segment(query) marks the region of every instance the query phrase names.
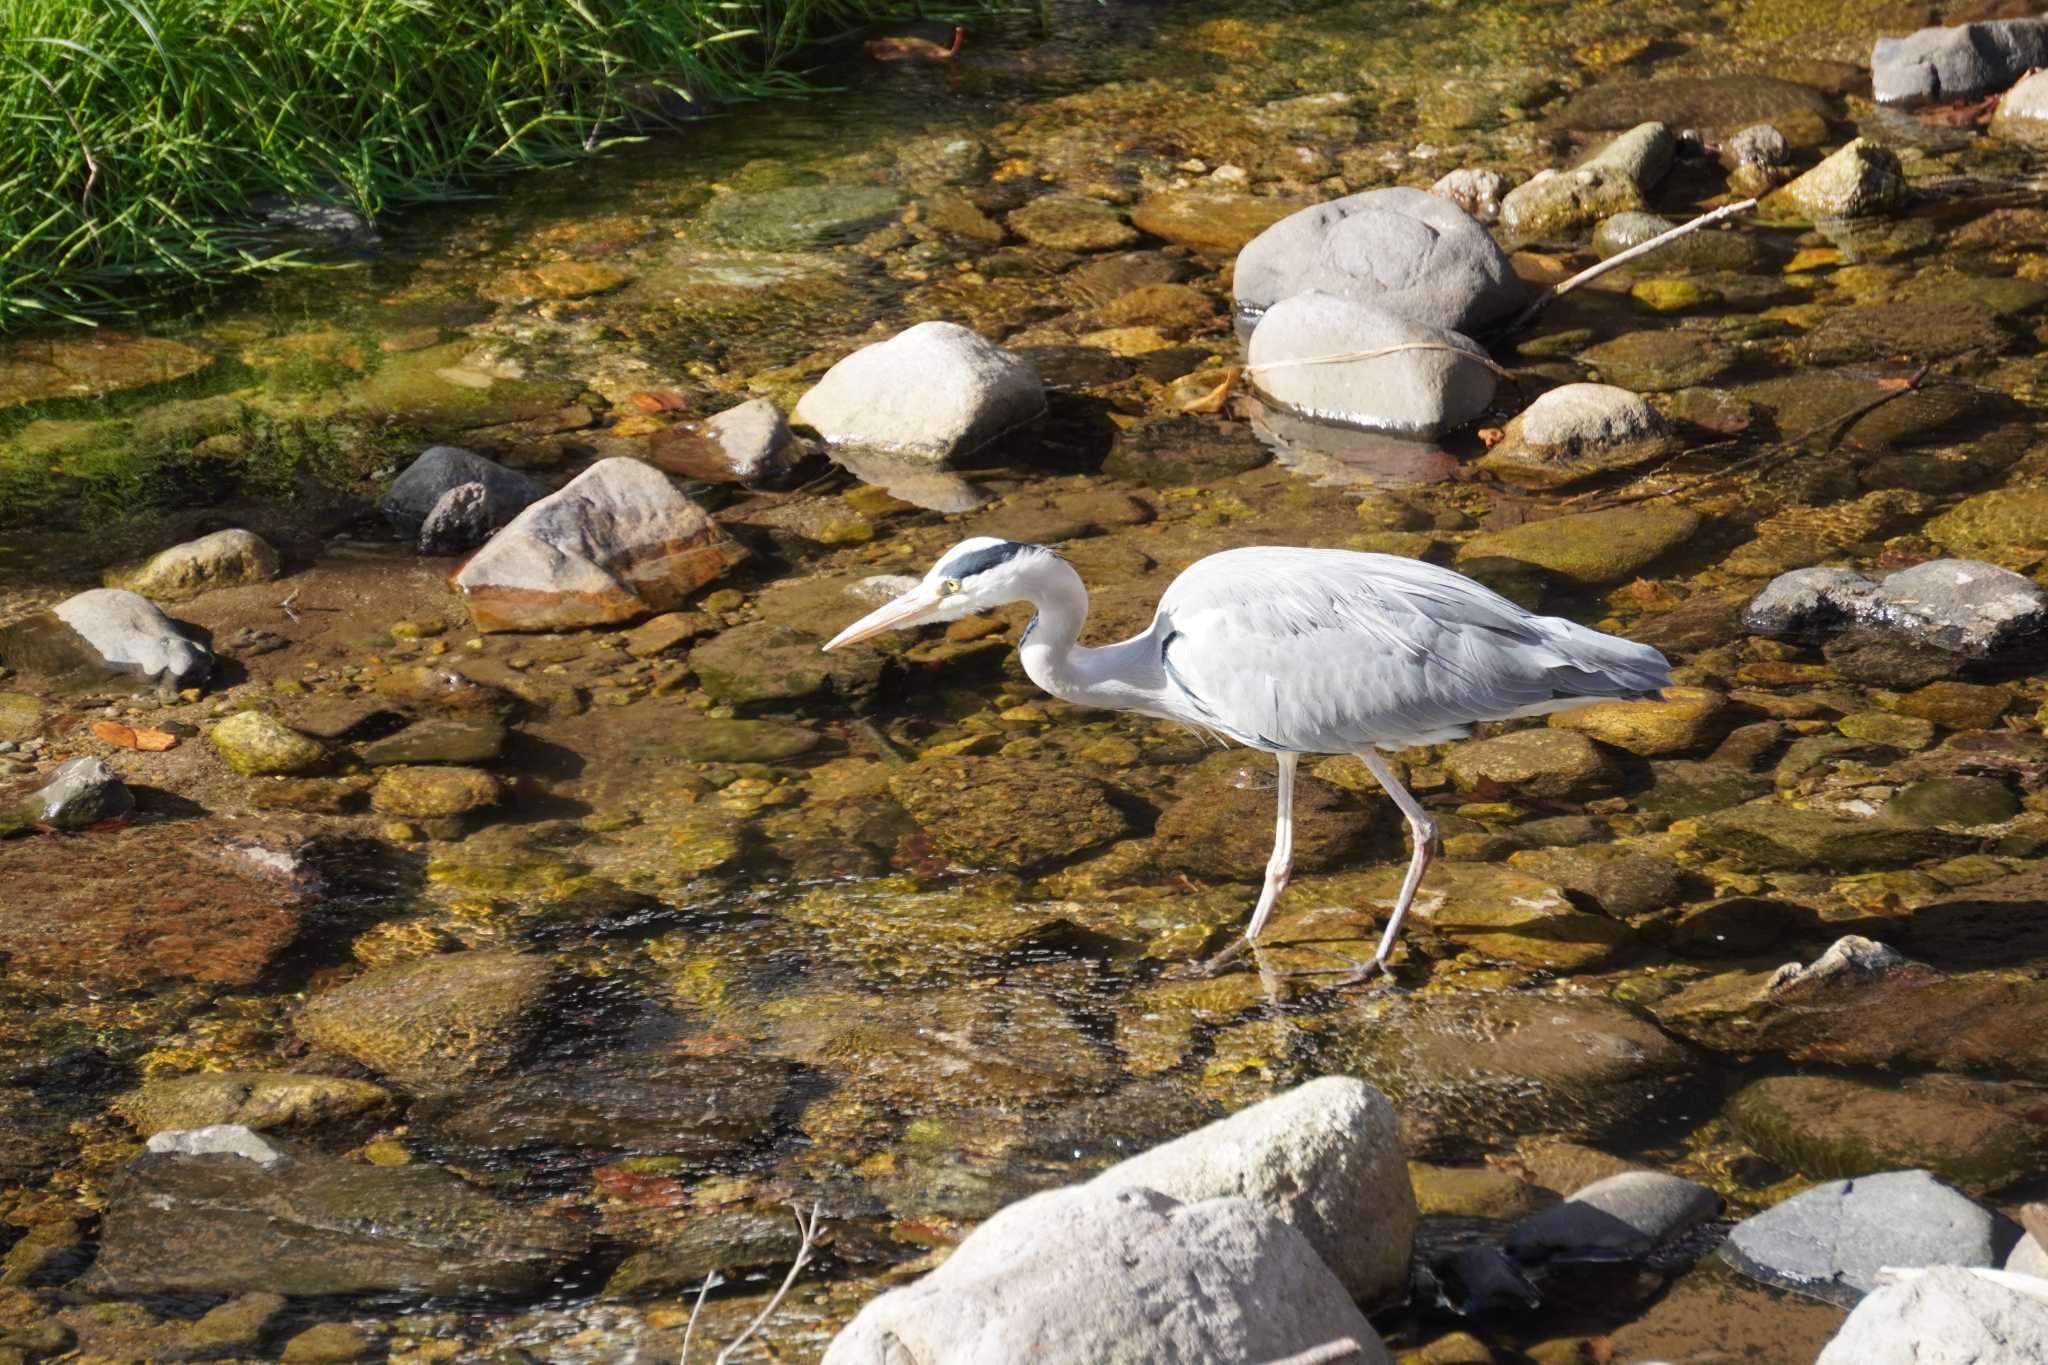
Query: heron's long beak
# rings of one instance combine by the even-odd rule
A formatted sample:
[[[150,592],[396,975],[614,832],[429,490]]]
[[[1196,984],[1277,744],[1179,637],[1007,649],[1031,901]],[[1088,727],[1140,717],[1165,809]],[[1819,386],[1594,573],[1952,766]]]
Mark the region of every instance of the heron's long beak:
[[[828,651],[865,640],[893,629],[901,629],[915,624],[941,607],[943,601],[936,591],[920,585],[856,621],[825,644],[823,650]]]

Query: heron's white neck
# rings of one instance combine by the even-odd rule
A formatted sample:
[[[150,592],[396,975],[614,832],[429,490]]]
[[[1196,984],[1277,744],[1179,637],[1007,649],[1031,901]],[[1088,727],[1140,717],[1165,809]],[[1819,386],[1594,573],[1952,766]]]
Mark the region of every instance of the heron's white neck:
[[[1018,647],[1025,673],[1037,686],[1062,699],[1081,705],[1123,710],[1153,711],[1153,699],[1164,689],[1166,678],[1146,635],[1098,649],[1077,644],[1089,610],[1088,593],[1078,573],[1064,560],[1047,555],[1027,579],[1025,597],[1038,612]]]

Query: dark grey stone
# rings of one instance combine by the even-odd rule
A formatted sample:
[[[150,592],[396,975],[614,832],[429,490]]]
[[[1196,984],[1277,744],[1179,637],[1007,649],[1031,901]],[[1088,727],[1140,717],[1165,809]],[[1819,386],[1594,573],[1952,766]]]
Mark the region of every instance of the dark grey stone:
[[[1938,1181],[1928,1170],[1883,1173],[1821,1184],[1738,1224],[1723,1247],[1722,1256],[1744,1275],[1823,1300],[1852,1307],[1874,1287],[1879,1268],[1940,1265],[1997,1266],[2018,1237],[2018,1228]]]
[[[1879,103],[1913,105],[1976,97],[2004,89],[2032,68],[2048,64],[2048,21],[2036,19],[2010,19],[1922,29],[1903,38],[1879,38],[1874,43],[1871,62],[1874,94]]]
[[[545,491],[530,478],[473,452],[453,446],[433,446],[421,454],[390,486],[380,506],[381,513],[402,535],[415,536],[436,506],[450,490],[471,483],[481,483],[487,491],[492,530],[507,523],[522,509],[542,496]]]
[[[1581,1189],[1564,1202],[1522,1220],[1509,1232],[1508,1252],[1525,1262],[1617,1260],[1639,1256],[1716,1213],[1720,1200],[1710,1188],[1688,1179],[1650,1171],[1633,1171],[1610,1176]]]
[[[1850,626],[1887,631],[1951,653],[1981,657],[2002,652],[2048,629],[2048,592],[2021,575],[1981,561],[1943,558],[1894,573],[1876,583],[1846,569],[1802,568],[1776,578],[1744,608],[1743,625],[1754,633],[1781,636],[1813,636]]]
[[[126,814],[135,807],[135,797],[103,760],[94,756],[80,756],[57,767],[50,781],[26,798],[21,809],[22,817],[34,823],[60,829],[79,829]]]
[[[451,488],[436,501],[419,527],[417,546],[422,555],[458,555],[483,543],[496,528],[492,523],[490,494],[483,483],[474,481]]]

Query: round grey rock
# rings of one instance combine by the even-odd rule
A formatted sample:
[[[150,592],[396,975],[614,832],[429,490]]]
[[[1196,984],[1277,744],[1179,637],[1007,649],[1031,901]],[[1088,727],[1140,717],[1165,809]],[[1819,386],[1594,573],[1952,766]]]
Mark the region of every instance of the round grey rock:
[[[1085,1361],[1095,1365],[1148,1365],[1165,1361],[1276,1361],[1349,1338],[1358,1365],[1387,1365],[1389,1358],[1373,1329],[1301,1234],[1246,1199],[1215,1199],[1187,1205],[1150,1189],[1092,1184],[1040,1194],[1003,1209],[974,1232],[932,1274],[872,1300],[827,1349],[824,1365],[936,1365],[968,1361]]]
[[[430,556],[460,554],[483,543],[495,528],[489,491],[483,482],[469,482],[450,489],[437,500],[420,525],[416,542],[419,553]]]
[[[1884,1267],[1919,1267],[1935,1265],[1996,1266],[2017,1232],[2009,1223],[1921,1170],[1882,1173],[1822,1184],[1735,1225],[1721,1253],[1731,1265],[1754,1279],[1846,1306],[1854,1305],[1875,1287],[1877,1272]]]
[[[1234,271],[1234,293],[1240,314],[1254,318],[1284,300],[1312,291],[1375,306],[1431,328],[1471,331],[1510,315],[1524,303],[1526,292],[1499,246],[1475,219],[1445,196],[1411,188],[1395,187],[1364,192],[1299,211],[1267,228],[1239,252]]]
[[[1225,1196],[1243,1197],[1300,1231],[1355,1298],[1370,1304],[1396,1297],[1405,1286],[1417,1210],[1393,1107],[1377,1089],[1355,1078],[1332,1076],[1309,1082],[1111,1167],[1092,1183],[1099,1187],[1142,1185],[1190,1203]]]
[[[1429,438],[1477,418],[1492,400],[1496,379],[1479,344],[1458,333],[1419,322],[1379,306],[1321,291],[1292,296],[1266,310],[1248,345],[1249,368],[1256,388],[1280,407],[1310,420],[1398,435]],[[1383,351],[1388,353],[1328,362],[1324,357]]]
[[[1029,362],[955,323],[932,321],[917,324],[887,341],[861,348],[838,362],[799,400],[793,415],[797,423],[815,429],[836,460],[847,447],[943,466],[1042,414],[1046,403],[1040,378]]]
[[[1654,1171],[1631,1171],[1607,1177],[1581,1189],[1564,1202],[1519,1221],[1510,1232],[1506,1245],[1511,1255],[1526,1262],[1616,1260],[1636,1257],[1714,1215],[1721,1202],[1712,1190],[1700,1183]]]
[[[1640,395],[1610,384],[1572,383],[1545,392],[1506,425],[1502,439],[1479,463],[1511,486],[1549,489],[1643,464],[1673,452],[1679,445],[1663,416]]]

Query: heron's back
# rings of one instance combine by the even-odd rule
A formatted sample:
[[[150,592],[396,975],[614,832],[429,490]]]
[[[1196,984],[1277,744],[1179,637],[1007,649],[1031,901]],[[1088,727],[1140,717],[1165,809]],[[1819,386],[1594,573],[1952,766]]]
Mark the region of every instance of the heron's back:
[[[1210,555],[1179,575],[1162,597],[1151,635],[1159,648],[1170,694],[1188,719],[1255,747],[1315,753],[1353,752],[1369,745],[1396,748],[1462,737],[1475,722],[1539,714],[1603,700],[1641,696],[1670,684],[1668,665],[1659,651],[1557,618],[1532,614],[1463,575],[1416,560],[1339,550],[1257,547]]]

